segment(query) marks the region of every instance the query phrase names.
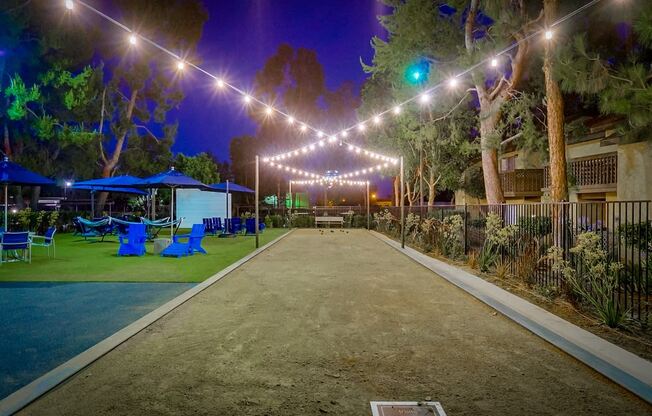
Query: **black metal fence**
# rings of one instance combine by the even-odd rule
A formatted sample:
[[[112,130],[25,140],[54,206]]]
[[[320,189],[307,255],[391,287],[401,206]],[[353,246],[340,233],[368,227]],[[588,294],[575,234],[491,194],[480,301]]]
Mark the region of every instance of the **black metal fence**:
[[[591,232],[599,236],[601,248],[606,253],[608,262],[618,262],[623,266],[617,273],[617,285],[614,291],[618,304],[628,312],[631,318],[645,324],[650,317],[650,304],[652,300],[652,214],[650,201],[602,201],[596,202],[535,203],[490,205],[439,205],[428,207],[418,206],[406,207],[406,231],[408,243],[417,243],[416,236],[420,236],[420,243],[425,242],[417,227],[426,220],[443,225],[445,218],[459,215],[461,222],[459,233],[461,252],[468,255],[478,255],[482,252],[487,236],[487,218],[489,213],[494,213],[501,219],[501,228],[510,227],[510,232],[505,233],[508,242],[500,248],[501,265],[510,273],[536,286],[564,288],[565,282],[561,274],[553,269],[551,260],[546,257],[549,247],[560,246],[564,258],[572,264],[580,280],[585,279],[588,272],[575,258],[571,249],[577,245],[577,237],[583,233]],[[395,207],[385,209],[392,214],[393,230],[380,230],[399,233],[400,208]],[[429,250],[438,239],[435,225],[432,235],[426,239]]]

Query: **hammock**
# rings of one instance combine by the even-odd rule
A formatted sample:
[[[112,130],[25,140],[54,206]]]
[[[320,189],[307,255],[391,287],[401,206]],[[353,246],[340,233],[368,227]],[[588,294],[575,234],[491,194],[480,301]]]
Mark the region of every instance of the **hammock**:
[[[150,220],[141,216],[141,221],[146,225],[147,231],[147,236],[148,240],[152,240],[156,238],[162,229],[170,227],[173,227],[173,234],[177,234],[176,233],[179,227],[184,218],[177,218],[174,222],[170,221],[169,217],[158,220]]]
[[[99,220],[93,221],[81,217],[77,217],[75,220],[79,235],[81,235],[85,240],[90,237],[101,237],[101,241],[103,241],[106,235],[110,234],[114,231],[114,227],[111,224],[111,218],[109,217],[103,218]]]

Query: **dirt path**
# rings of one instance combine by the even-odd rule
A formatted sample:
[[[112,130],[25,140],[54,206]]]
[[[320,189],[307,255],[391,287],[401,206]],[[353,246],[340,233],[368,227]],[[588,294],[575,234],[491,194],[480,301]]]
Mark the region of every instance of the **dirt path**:
[[[299,230],[148,328],[26,409],[23,414],[99,415],[132,414],[167,415],[369,415],[370,400],[438,400],[450,415],[652,415],[651,407],[396,251],[365,232]]]

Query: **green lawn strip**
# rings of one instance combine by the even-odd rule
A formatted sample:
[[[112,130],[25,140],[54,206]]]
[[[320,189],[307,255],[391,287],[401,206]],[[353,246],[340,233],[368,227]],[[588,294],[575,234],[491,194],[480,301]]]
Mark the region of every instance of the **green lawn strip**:
[[[202,243],[208,255],[196,254],[192,256],[180,258],[166,258],[153,254],[153,243],[147,243],[147,254],[142,257],[120,257],[116,255],[119,245],[116,237],[107,237],[106,242],[89,242],[71,234],[57,234],[56,239],[56,259],[48,259],[46,249],[33,247],[32,263],[5,263],[0,266],[0,282],[52,281],[59,282],[201,282],[251,252],[255,249],[255,236],[239,236],[235,238],[219,238],[215,236],[205,237]],[[286,229],[268,229],[260,235],[261,246],[271,241],[286,232]]]

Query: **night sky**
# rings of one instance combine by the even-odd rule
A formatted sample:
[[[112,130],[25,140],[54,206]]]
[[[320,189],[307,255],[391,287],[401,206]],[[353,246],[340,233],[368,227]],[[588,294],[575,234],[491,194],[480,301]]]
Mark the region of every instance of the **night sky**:
[[[211,72],[222,75],[236,86],[247,89],[252,87],[255,74],[281,43],[288,43],[292,46],[314,49],[324,68],[327,86],[332,90],[345,81],[354,81],[359,89],[366,76],[360,65],[360,57],[368,64],[374,54],[369,42],[374,35],[385,37],[385,32],[378,22],[377,15],[386,13],[385,6],[376,0],[208,0],[203,2],[210,13],[198,49],[202,62],[201,66]],[[191,76],[185,78],[183,84],[186,97],[175,115],[179,121],[179,132],[173,151],[191,154],[206,151],[213,153],[218,160],[229,160],[228,148],[230,139],[236,135],[255,134],[256,126],[246,115],[240,98],[230,93],[216,93],[214,85],[208,77],[193,71]]]

